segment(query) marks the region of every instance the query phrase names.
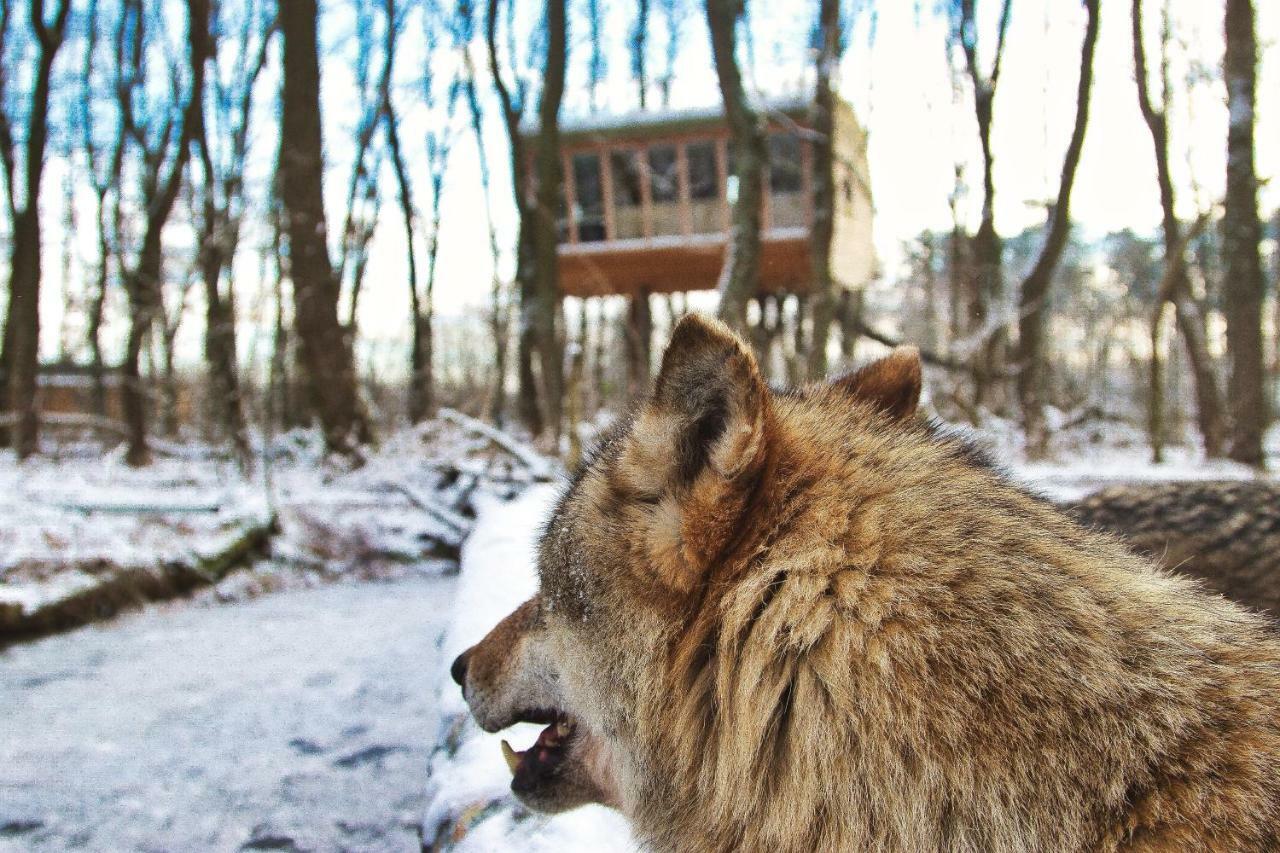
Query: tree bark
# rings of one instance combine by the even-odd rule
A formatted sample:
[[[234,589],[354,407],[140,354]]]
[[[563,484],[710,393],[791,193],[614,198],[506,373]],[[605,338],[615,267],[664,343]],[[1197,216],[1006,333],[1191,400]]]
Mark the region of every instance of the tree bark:
[[[628,309],[625,338],[628,375],[628,400],[635,400],[648,392],[650,380],[651,344],[653,335],[652,316],[648,291],[642,291],[628,298]]]
[[[969,302],[969,323],[966,334],[974,337],[974,409],[979,408],[987,400],[990,377],[1001,372],[1007,337],[1002,321],[993,326],[992,314],[1000,302],[1003,291],[1002,241],[994,225],[994,156],[991,141],[994,98],[998,85],[1011,8],[1011,0],[1003,0],[999,21],[995,54],[990,75],[984,76],[978,66],[976,0],[959,0],[959,17],[957,37],[966,59],[966,65],[974,90],[974,105],[983,159],[983,199],[981,223],[972,243],[971,292]]]
[[[1016,382],[1028,452],[1032,458],[1042,458],[1048,450],[1048,435],[1045,427],[1044,408],[1047,403],[1044,342],[1050,290],[1053,277],[1067,243],[1071,225],[1069,204],[1087,127],[1094,55],[1099,27],[1099,0],[1084,0],[1087,18],[1082,50],[1076,101],[1076,118],[1064,161],[1056,203],[1051,210],[1049,227],[1045,243],[1035,265],[1022,284],[1019,295],[1019,336],[1016,354],[1018,373]]]
[[[187,0],[191,80],[188,99],[182,110],[181,128],[167,175],[162,181],[143,180],[153,192],[144,192],[147,208],[143,239],[134,267],[124,275],[130,303],[130,324],[121,371],[123,413],[129,435],[126,461],[133,466],[149,464],[151,457],[147,436],[147,392],[142,382],[141,357],[147,336],[161,315],[161,281],[163,262],[162,233],[175,205],[198,126],[198,111],[204,94],[205,64],[214,52],[210,31],[210,0]],[[160,150],[148,153],[158,165],[166,152]]]
[[[763,190],[763,165],[766,157],[765,138],[759,117],[748,101],[736,55],[736,26],[744,11],[744,0],[706,0],[706,11],[716,72],[735,156],[735,174],[738,195],[732,206],[732,219],[724,263],[718,281],[719,302],[718,317],[741,334],[747,334],[747,305],[759,289]]]
[[[280,6],[280,23],[284,38],[279,190],[286,220],[295,314],[295,326],[313,405],[319,417],[329,451],[353,457],[359,445],[370,439],[370,431],[358,398],[353,356],[337,314],[339,287],[328,253],[322,186],[323,171],[317,42],[317,0],[292,0]]]
[[[1193,375],[1197,402],[1197,419],[1206,455],[1212,458],[1223,455],[1225,436],[1224,406],[1206,341],[1204,316],[1195,301],[1181,256],[1185,246],[1181,227],[1176,217],[1174,197],[1168,158],[1168,135],[1166,112],[1169,88],[1168,71],[1162,62],[1161,83],[1164,99],[1161,107],[1157,109],[1150,96],[1145,47],[1142,39],[1141,0],[1133,0],[1131,9],[1132,39],[1140,111],[1152,137],[1162,212],[1162,224],[1166,271],[1174,271],[1168,290],[1159,297],[1172,301],[1175,307],[1176,322],[1184,343]],[[1169,35],[1166,27],[1161,39],[1167,41]]]
[[[1223,250],[1226,266],[1223,300],[1227,323],[1227,348],[1229,359],[1228,395],[1231,406],[1231,429],[1229,457],[1257,468],[1265,468],[1263,437],[1268,420],[1264,384],[1262,317],[1265,287],[1260,252],[1262,229],[1258,214],[1254,143],[1254,113],[1257,65],[1257,48],[1252,0],[1226,0],[1224,74],[1228,95],[1229,118],[1227,146],[1225,210],[1223,225]]]
[[[813,275],[812,322],[812,339],[807,361],[807,376],[812,382],[823,378],[828,370],[827,350],[830,328],[835,315],[836,297],[831,266],[831,251],[834,232],[835,183],[834,174],[834,95],[832,82],[837,73],[841,53],[840,0],[820,0],[819,7],[815,95],[811,110],[811,121],[814,134],[812,144],[812,220],[810,246]]]
[[[242,467],[247,468],[251,459],[237,357],[236,306],[232,276],[223,290],[222,279],[234,261],[240,235],[240,209],[243,203],[245,162],[254,86],[268,59],[272,23],[260,35],[261,41],[254,60],[244,69],[235,68],[236,80],[229,93],[237,99],[233,107],[230,103],[220,107],[222,132],[228,136],[229,162],[216,165],[209,140],[203,105],[199,106],[197,140],[204,180],[201,203],[203,220],[198,258],[206,305],[204,350],[210,389],[210,419],[220,433],[219,438],[230,442]],[[256,21],[246,20],[241,36],[241,55],[248,61],[248,48]]]
[[[478,161],[485,210],[486,230],[493,267],[490,289],[490,305],[488,319],[494,350],[493,384],[488,407],[489,418],[500,428],[504,425],[507,406],[508,341],[510,321],[508,292],[499,273],[501,255],[493,215],[491,196],[491,174],[483,134],[483,116],[475,83],[475,70],[469,53],[463,59],[466,71],[464,94],[467,100],[471,129],[477,145]]]
[[[631,40],[632,73],[636,81],[639,107],[642,112],[647,109],[647,97],[649,81],[648,66],[648,38],[651,0],[637,0],[637,15],[631,34]]]
[[[532,240],[536,273],[529,314],[538,355],[545,428],[550,430],[553,441],[558,445],[562,427],[563,393],[562,349],[557,324],[559,313],[558,250],[558,220],[562,175],[560,152],[559,116],[564,91],[567,51],[567,27],[566,0],[547,0],[546,9],[547,48],[543,85],[538,107],[539,127],[535,141],[536,188]]]
[[[6,384],[4,406],[16,415],[11,441],[19,458],[26,458],[38,450],[37,378],[39,369],[41,242],[39,202],[48,133],[48,114],[52,69],[55,57],[64,40],[71,0],[62,0],[55,9],[52,26],[44,20],[44,0],[32,0],[30,7],[31,24],[39,49],[27,129],[24,184],[25,199],[20,209],[12,208],[11,260],[8,307],[0,363],[4,370],[0,378]],[[9,171],[11,194],[13,174]]]
[[[506,84],[498,57],[497,41],[499,0],[487,0],[485,41],[491,75],[498,95],[509,143],[514,201],[519,217],[516,248],[516,288],[520,302],[517,335],[517,414],[530,434],[537,435],[543,431],[543,419],[533,367],[533,356],[536,349],[531,311],[536,298],[536,277],[532,234],[535,202],[530,198],[531,184],[527,158],[520,127],[525,98],[524,84],[518,76],[514,90]]]

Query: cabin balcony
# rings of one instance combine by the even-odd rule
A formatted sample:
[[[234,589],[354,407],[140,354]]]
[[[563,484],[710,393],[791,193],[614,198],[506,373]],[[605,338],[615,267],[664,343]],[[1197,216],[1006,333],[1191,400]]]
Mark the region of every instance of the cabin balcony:
[[[732,199],[737,195],[727,134],[638,142],[565,146],[564,159],[564,204],[560,212],[560,280],[563,294],[582,297],[616,294],[665,293],[716,288],[727,246]],[[768,136],[769,159],[763,215],[761,271],[762,291],[803,292],[810,283],[809,232],[812,215],[810,145],[796,135],[774,132]]]

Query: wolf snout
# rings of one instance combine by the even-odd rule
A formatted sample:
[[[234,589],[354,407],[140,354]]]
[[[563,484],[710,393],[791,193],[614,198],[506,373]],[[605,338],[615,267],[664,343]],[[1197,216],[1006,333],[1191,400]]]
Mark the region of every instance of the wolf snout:
[[[468,652],[463,651],[453,662],[450,669],[450,673],[453,680],[460,686],[464,686],[466,677]]]

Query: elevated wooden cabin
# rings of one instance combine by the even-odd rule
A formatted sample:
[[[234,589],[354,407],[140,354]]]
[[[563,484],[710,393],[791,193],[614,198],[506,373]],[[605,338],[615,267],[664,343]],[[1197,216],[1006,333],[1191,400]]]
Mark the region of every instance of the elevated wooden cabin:
[[[721,109],[666,111],[565,123],[561,135],[564,176],[559,255],[562,292],[576,297],[714,289],[723,263],[735,187],[729,131]],[[805,293],[812,282],[809,236],[812,219],[812,131],[808,129],[810,103],[799,100],[766,103],[768,164],[763,215],[762,290]],[[835,217],[831,272],[839,287],[858,288],[871,277],[875,261],[871,237],[872,204],[864,133],[848,104],[837,99],[835,115]]]

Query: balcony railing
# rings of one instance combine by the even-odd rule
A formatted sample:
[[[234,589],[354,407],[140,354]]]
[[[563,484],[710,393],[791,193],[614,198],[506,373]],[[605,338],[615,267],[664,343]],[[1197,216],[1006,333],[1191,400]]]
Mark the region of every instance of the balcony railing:
[[[568,147],[564,153],[564,184],[559,221],[561,252],[580,253],[619,247],[670,246],[684,239],[699,243],[723,241],[729,227],[731,201],[736,194],[732,148],[725,133],[628,143],[624,142]],[[792,132],[775,131],[768,134],[764,220],[765,238],[804,238],[811,223],[811,150],[808,142]]]

